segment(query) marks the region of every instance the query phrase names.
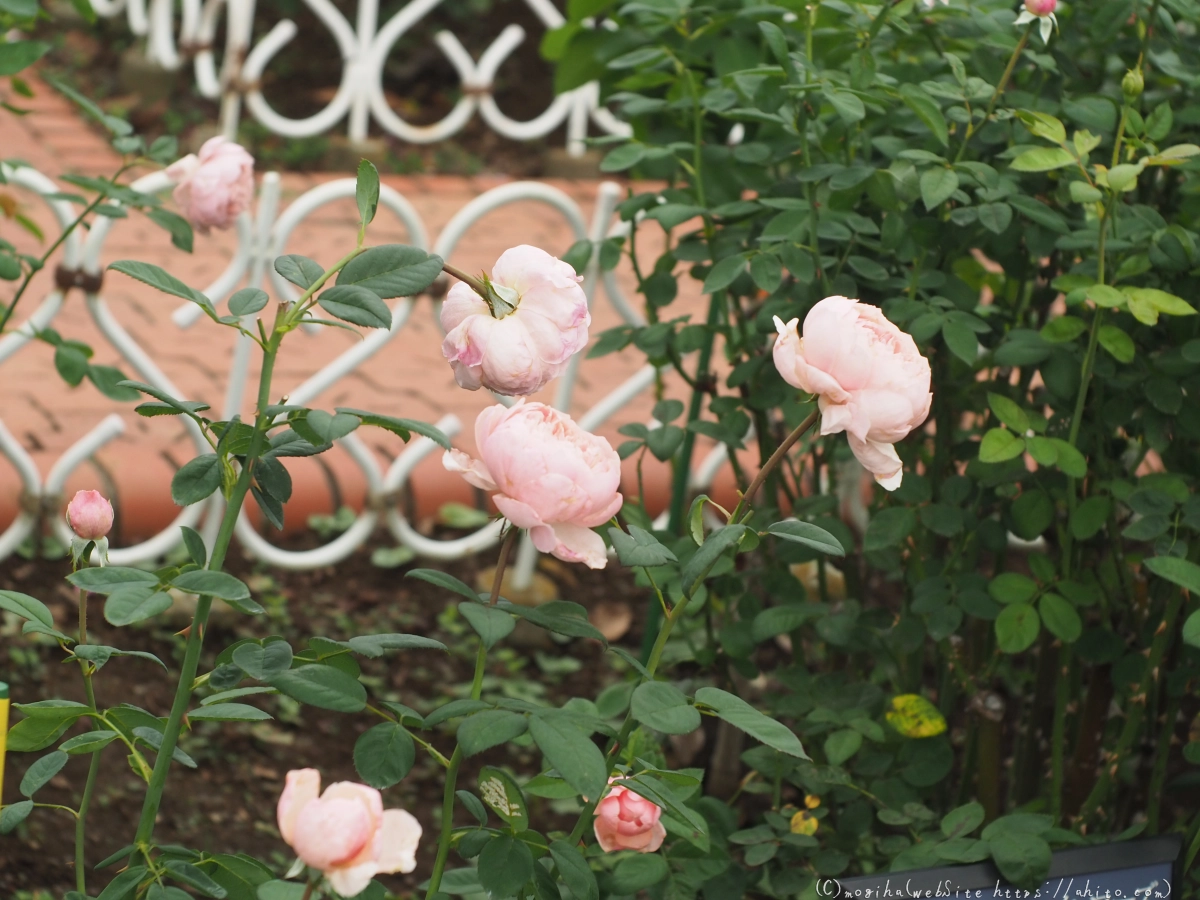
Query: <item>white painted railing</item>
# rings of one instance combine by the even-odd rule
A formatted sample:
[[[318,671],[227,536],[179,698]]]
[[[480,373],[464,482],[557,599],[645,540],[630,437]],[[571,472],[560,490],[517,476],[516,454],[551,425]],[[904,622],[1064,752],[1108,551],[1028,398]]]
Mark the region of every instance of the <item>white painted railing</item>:
[[[415,438],[385,471],[356,433],[337,441],[364,474],[368,500],[350,528],[328,544],[312,550],[290,551],[274,546],[257,531],[243,513],[236,535],[251,553],[270,564],[289,569],[309,569],[338,563],[363,545],[382,522],[397,540],[421,556],[442,560],[460,558],[493,545],[499,536],[498,521],[461,538],[440,540],[421,535],[403,516],[394,499],[420,461],[438,448],[427,438]],[[298,292],[274,271],[274,258],[287,252],[287,241],[299,223],[332,201],[355,196],[354,178],[339,179],[310,189],[280,213],[280,178],[276,172],[263,176],[254,213],[243,213],[237,224],[238,247],[232,259],[204,292],[218,306],[241,286],[262,288],[280,300],[294,300]],[[536,182],[516,182],[491,189],[462,207],[432,242],[422,218],[404,196],[384,184],[380,194],[381,215],[389,211],[408,229],[409,242],[451,260],[466,232],[490,212],[510,204],[535,201],[562,217],[574,238],[598,242],[629,227],[612,218],[621,190],[615,183],[601,183],[590,224],[574,199],[555,187]],[[65,451],[44,481],[31,457],[0,422],[0,454],[13,465],[24,488],[20,512],[0,535],[0,560],[12,553],[37,528],[37,510],[58,503],[67,477],[92,454],[125,431],[122,417],[112,413]],[[403,330],[415,303],[412,297],[394,301],[391,329],[372,331],[287,394],[291,404],[307,405],[378,352],[385,351]],[[157,560],[181,543],[180,525],[197,526],[211,547],[218,527],[223,504],[219,495],[183,510],[169,527],[143,543],[110,549],[110,562],[125,565]],[[102,289],[86,296],[86,308],[105,339],[118,351],[137,378],[177,397],[183,396],[150,355],[109,311]],[[127,219],[98,217],[87,235],[77,231],[64,244],[63,266],[90,275],[101,274],[108,262],[103,252],[110,233]],[[576,418],[584,429],[596,430],[654,382],[656,370],[647,364]],[[0,339],[0,367],[53,321],[63,305],[62,291],[52,290],[21,325]],[[644,324],[623,294],[612,271],[601,273],[597,250],[585,269],[583,287],[591,307],[601,281],[610,304],[627,323]],[[221,415],[227,418],[240,412],[253,343],[246,336],[229,331],[235,343]],[[30,168],[2,168],[9,181],[43,195],[61,190],[54,181]],[[554,406],[570,408],[584,354],[578,354],[556,385]],[[708,489],[726,457],[723,445],[697,464],[692,481],[696,490]],[[537,553],[527,539],[520,550],[516,574],[518,587],[530,583]],[[145,193],[159,193],[173,184],[164,171],[141,177],[131,187]],[[187,303],[173,313],[174,325],[187,330],[202,314],[198,306]],[[78,214],[68,200],[46,199],[61,228]],[[435,424],[453,438],[464,425],[450,414]],[[210,450],[195,424],[183,417],[199,454]],[[67,542],[71,536],[60,514],[50,518],[59,537]],[[354,405],[370,407],[369,400]]]
[[[461,84],[461,97],[444,119],[429,125],[415,125],[405,120],[388,104],[383,87],[384,65],[395,44],[444,0],[412,0],[380,26],[378,0],[359,0],[353,26],[330,0],[302,0],[332,35],[342,59],[343,71],[337,92],[324,109],[304,119],[289,119],[272,108],[261,91],[261,81],[272,60],[299,32],[294,21],[281,20],[257,40],[253,32],[256,0],[182,0],[177,22],[175,0],[90,0],[98,15],[109,17],[125,12],[131,31],[146,38],[147,60],[169,70],[181,69],[191,57],[197,89],[204,96],[219,101],[222,133],[234,140],[244,104],[254,118],[271,131],[292,139],[326,133],[346,118],[349,140],[359,142],[366,140],[371,119],[386,132],[410,143],[424,144],[445,140],[458,132],[478,113],[494,131],[510,139],[524,141],[544,137],[566,122],[568,152],[581,156],[590,122],[608,134],[630,134],[630,127],[598,104],[598,86],[593,83],[557,96],[543,113],[528,121],[516,121],[500,110],[493,95],[493,81],[502,64],[526,39],[525,29],[513,23],[504,28],[476,61],[451,31],[438,31],[433,40],[455,68]],[[524,0],[547,30],[561,26],[565,19],[549,0]],[[222,13],[225,19],[225,46],[219,66],[213,47]]]

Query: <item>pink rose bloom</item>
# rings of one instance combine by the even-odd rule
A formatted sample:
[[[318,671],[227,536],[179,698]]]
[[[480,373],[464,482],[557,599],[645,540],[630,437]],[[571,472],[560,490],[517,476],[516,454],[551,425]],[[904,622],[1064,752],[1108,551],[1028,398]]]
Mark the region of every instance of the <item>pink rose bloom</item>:
[[[853,454],[886,490],[895,490],[902,482],[902,465],[893,445],[926,420],[931,406],[931,373],[928,361],[920,354],[912,337],[887,320],[878,308],[839,295],[820,300],[805,317],[802,339],[797,332],[797,318],[785,324],[776,316],[775,323],[779,333],[774,348],[774,363],[786,382],[818,396],[822,435],[846,431]]]
[[[76,535],[85,540],[98,540],[105,537],[111,529],[114,521],[114,512],[111,503],[96,490],[81,490],[73,497],[66,510],[67,522]]]
[[[277,816],[280,833],[304,864],[322,872],[336,892],[345,897],[354,897],[365,889],[377,873],[412,872],[416,866],[415,853],[422,831],[420,824],[408,812],[397,809],[384,810],[379,791],[361,784],[346,782],[333,783],[320,795],[320,775],[314,768],[288,771],[285,788],[278,803]]]
[[[666,835],[665,829],[660,820],[662,811],[660,807],[617,783],[619,779],[610,779],[610,790],[595,809],[594,830],[598,842],[605,853],[623,850],[634,850],[645,853],[655,852],[661,847]]]
[[[1042,17],[1047,16],[1055,12],[1057,5],[1057,0],[1025,0],[1024,5],[1025,9],[1031,14],[1035,16]]]
[[[440,322],[447,333],[442,345],[443,355],[452,365],[457,383],[468,390],[477,390],[482,386],[500,394],[516,396],[532,394],[563,372],[570,358],[586,346],[591,319],[580,278],[570,265],[537,248],[523,244],[505,251],[492,269],[491,284],[498,294],[516,309],[501,318],[495,318],[484,299],[468,285],[459,281],[450,289],[441,310]]]
[[[604,438],[584,431],[567,415],[541,403],[520,400],[511,409],[499,404],[480,412],[474,429],[480,460],[473,459],[462,451],[450,450],[443,456],[446,469],[461,473],[469,483],[484,490],[497,491],[493,498],[500,512],[516,526],[528,529],[536,547],[567,562],[583,562],[592,568],[603,568],[608,560],[603,539],[590,529],[609,521],[622,507],[620,458]]]
[[[254,159],[245,149],[219,135],[203,143],[198,155],[190,154],[173,163],[165,172],[177,182],[173,197],[183,216],[201,233],[207,234],[210,228],[226,229],[234,223],[238,215],[249,207],[254,195]]]

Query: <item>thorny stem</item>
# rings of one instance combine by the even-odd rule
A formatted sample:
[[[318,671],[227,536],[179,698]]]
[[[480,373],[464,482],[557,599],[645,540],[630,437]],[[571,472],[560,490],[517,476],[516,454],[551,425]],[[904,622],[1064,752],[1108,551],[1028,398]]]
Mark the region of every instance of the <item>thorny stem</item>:
[[[987,124],[1001,95],[1004,91],[1013,72],[1016,64],[1028,41],[1033,29],[1038,23],[1036,19],[1030,22],[1018,42],[1003,74],[990,99],[980,123],[980,128]],[[972,137],[977,131],[973,120],[968,125],[961,145],[954,161],[956,163],[961,160]]]
[[[1163,618],[1155,633],[1140,681],[1130,692],[1124,725],[1118,739],[1117,746],[1103,764],[1100,775],[1080,810],[1076,824],[1082,825],[1101,809],[1106,800],[1119,765],[1129,753],[1139,732],[1146,711],[1147,693],[1153,683],[1157,682],[1161,663],[1175,632],[1175,622],[1183,605],[1183,591],[1173,587]]]
[[[750,503],[769,475],[781,462],[795,443],[813,426],[819,415],[818,411],[814,410],[783,441],[756,475],[730,516],[728,521],[732,523],[737,522],[744,508]]]
[[[509,562],[512,550],[515,544],[519,530],[515,527],[510,527],[502,545],[493,581],[488,604],[494,606],[498,600],[502,584],[503,574]]]
[[[438,893],[448,857],[452,830],[456,781],[463,757],[462,745],[456,744],[447,769],[443,800],[441,830],[437,853],[426,896],[426,900]],[[489,605],[494,605],[499,596],[505,570],[519,530],[515,526],[510,528],[502,546],[494,575]],[[470,699],[479,700],[482,690],[482,682],[486,663],[487,647],[481,637],[477,655]]]
[[[134,843],[145,847],[150,842],[173,754],[192,692],[206,625],[212,603],[212,596],[201,596],[189,631],[182,668],[175,695],[147,791]],[[275,362],[283,334],[280,326],[288,321],[286,307],[279,307],[273,332],[265,350],[259,384],[255,428],[242,468],[228,501],[207,567],[211,571],[219,571],[226,556],[243,503],[250,488],[254,463],[261,454],[271,420],[265,412],[270,402],[270,390]],[[332,274],[332,269],[309,288],[308,297]],[[337,264],[343,267],[352,255]]]
[[[722,304],[726,301],[724,291],[718,291],[711,294],[705,336],[699,351],[695,380],[697,387],[693,389],[684,430],[684,437],[675,458],[668,527],[670,534],[678,534],[683,526],[696,434],[689,426],[700,418],[703,407],[705,392],[701,390],[710,368],[714,344],[715,327],[719,323]],[[648,612],[641,658],[646,659],[651,651],[650,635],[655,634],[661,622],[662,613],[658,606],[650,605]]]

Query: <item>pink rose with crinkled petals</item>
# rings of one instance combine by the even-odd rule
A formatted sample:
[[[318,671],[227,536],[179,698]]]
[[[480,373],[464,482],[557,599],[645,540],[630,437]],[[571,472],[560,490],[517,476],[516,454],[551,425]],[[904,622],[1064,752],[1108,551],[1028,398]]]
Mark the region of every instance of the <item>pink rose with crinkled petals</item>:
[[[68,524],[78,537],[87,540],[98,540],[105,537],[111,529],[114,521],[114,512],[111,503],[96,490],[82,490],[77,492],[67,507],[66,516]]]
[[[278,826],[282,836],[304,864],[322,872],[336,892],[345,897],[353,897],[365,890],[376,873],[412,872],[416,868],[415,852],[423,829],[410,813],[397,809],[384,810],[379,791],[358,783],[342,782],[333,784],[320,794],[320,774],[314,769],[290,770],[277,809]]]
[[[254,159],[245,149],[223,137],[219,136],[210,139],[203,144],[198,153],[185,156],[167,168],[166,173],[177,182],[173,197],[183,216],[201,233],[207,234],[210,228],[226,229],[234,223],[238,215],[249,207],[254,195]]]
[[[786,382],[818,396],[822,435],[846,431],[853,454],[884,488],[894,491],[902,482],[902,465],[893,445],[926,420],[932,400],[930,363],[920,354],[912,337],[887,320],[879,308],[840,296],[832,296],[819,301],[805,317],[802,338],[797,331],[798,318],[784,324],[777,316],[774,320],[779,333],[774,346],[774,363]]]
[[[442,345],[443,355],[451,363],[457,383],[470,391],[485,387],[499,394],[518,396],[532,394],[563,372],[570,358],[586,346],[591,318],[580,278],[570,265],[533,246],[523,245],[506,250],[493,267],[489,284],[503,302],[494,310],[472,287],[460,281],[451,288],[442,307],[439,321],[447,333]]]
[[[660,820],[663,809],[618,783],[620,779],[610,779],[610,789],[595,809],[594,830],[598,843],[605,852],[613,852],[623,850],[634,850],[645,853],[655,852],[661,847],[666,835],[665,828]]]
[[[528,529],[536,547],[567,562],[582,562],[592,568],[603,568],[608,560],[603,539],[591,529],[610,520],[622,507],[620,459],[606,439],[583,430],[567,414],[540,403],[521,400],[510,408],[498,404],[481,412],[476,420],[475,431],[479,460],[454,449],[443,456],[446,469],[461,473],[469,483],[484,490],[497,491],[493,498],[500,512],[517,527]]]
[[[1034,16],[1043,17],[1047,16],[1055,12],[1057,5],[1057,0],[1024,0],[1024,6],[1027,11]]]

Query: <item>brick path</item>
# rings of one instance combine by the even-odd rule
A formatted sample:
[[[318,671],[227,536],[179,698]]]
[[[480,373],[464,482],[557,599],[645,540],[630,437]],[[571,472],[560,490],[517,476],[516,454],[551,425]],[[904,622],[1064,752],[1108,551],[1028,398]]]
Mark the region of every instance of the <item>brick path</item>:
[[[0,417],[35,459],[44,479],[64,451],[112,411],[122,415],[127,429],[70,478],[68,489],[99,485],[116,497],[123,527],[121,543],[152,534],[174,517],[168,486],[173,471],[195,453],[178,422],[169,418],[143,419],[132,412],[132,405],[109,401],[88,383],[72,389],[54,372],[52,347],[35,342],[0,366]],[[467,425],[456,443],[471,450],[473,417],[491,401],[490,395],[459,390],[440,352],[441,334],[425,298],[396,338],[363,366],[325,392],[313,404],[328,409],[345,405],[431,421],[453,412]],[[188,399],[202,400],[221,410],[234,334],[205,319],[182,333],[169,317],[181,303],[116,273],[106,274],[103,296],[116,316]],[[110,174],[120,159],[97,133],[84,126],[69,103],[39,84],[33,114],[20,119],[0,109],[0,157],[22,159],[53,178],[61,173]],[[116,223],[104,249],[105,263],[129,257],[156,263],[195,287],[203,288],[223,270],[236,245],[232,232],[198,236],[191,256],[172,248],[165,233],[136,213]],[[560,214],[535,203],[521,203],[490,214],[470,230],[453,255],[453,263],[470,272],[488,269],[502,251],[514,243],[530,243],[561,255],[573,239]],[[296,483],[296,496],[289,508],[289,526],[301,526],[308,511],[327,511],[338,501],[361,504],[364,478],[342,449],[336,449],[316,460],[288,461]],[[507,180],[497,177],[429,176],[383,178],[416,207],[434,239],[452,215],[472,198]],[[294,230],[287,249],[329,264],[353,245],[356,215],[352,199],[325,206]],[[328,328],[318,335],[297,334],[288,338],[276,373],[277,396],[302,382],[358,339],[343,330]],[[572,413],[577,416],[638,369],[644,359],[634,350],[583,364]],[[66,337],[85,341],[96,349],[96,362],[132,369],[105,340],[86,311],[81,293],[73,292],[52,326]],[[418,505],[426,514],[448,499],[470,500],[472,495],[462,482],[443,471],[437,454],[420,465],[413,483]],[[0,529],[10,520],[20,489],[10,466],[0,459]],[[314,185],[345,175],[286,174],[282,175],[283,206]],[[599,181],[550,181],[573,198],[590,218]],[[645,394],[601,430],[615,442],[619,425],[648,417],[652,399]],[[370,235],[375,244],[404,240],[404,228],[382,208]],[[384,466],[403,447],[397,439],[378,430],[361,430]],[[620,322],[601,289],[594,308],[593,335]],[[43,272],[27,294],[15,319],[22,321],[45,295],[50,276]],[[47,227],[50,219],[32,195],[18,192],[26,212]],[[660,494],[667,472],[651,460],[645,470],[646,484]],[[700,299],[694,285],[671,312],[696,312]],[[13,224],[0,218],[0,235],[19,243]],[[651,259],[662,244],[649,234],[643,257]],[[620,282],[632,296],[632,276],[622,271]],[[680,395],[678,383],[668,380],[668,393]],[[549,400],[554,382],[541,398]]]

